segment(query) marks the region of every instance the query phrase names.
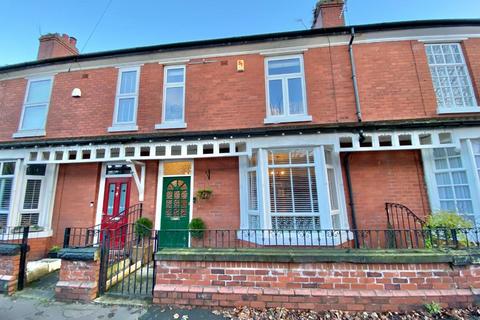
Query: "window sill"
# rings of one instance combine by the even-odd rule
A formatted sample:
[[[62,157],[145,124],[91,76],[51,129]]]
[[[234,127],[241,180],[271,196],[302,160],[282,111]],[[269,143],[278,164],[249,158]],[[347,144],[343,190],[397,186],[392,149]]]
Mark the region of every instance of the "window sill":
[[[117,132],[134,131],[138,131],[138,126],[136,125],[115,125],[113,126],[108,128],[107,132]]]
[[[480,107],[478,106],[474,106],[472,107],[468,107],[458,108],[454,107],[448,108],[438,108],[437,110],[437,114],[448,114],[467,113],[479,113],[480,111]]]
[[[47,135],[45,130],[20,130],[16,132],[11,136],[14,138],[33,137],[38,137]]]
[[[312,121],[312,116],[306,115],[295,115],[293,116],[271,116],[264,119],[264,124],[275,124],[280,123],[299,122],[303,122]]]
[[[187,127],[187,124],[183,122],[163,122],[165,123],[157,124],[155,125],[155,129],[183,129]]]

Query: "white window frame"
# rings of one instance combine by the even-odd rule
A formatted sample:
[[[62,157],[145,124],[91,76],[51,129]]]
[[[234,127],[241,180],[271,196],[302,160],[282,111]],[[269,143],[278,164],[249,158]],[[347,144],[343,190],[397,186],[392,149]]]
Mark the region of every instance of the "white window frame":
[[[186,99],[186,65],[170,65],[165,67],[164,68],[163,87],[162,110],[162,124],[155,124],[155,129],[165,129],[186,128],[185,116],[186,106],[185,107]],[[183,118],[181,120],[173,121],[166,121],[165,117],[166,113],[166,108],[167,88],[179,88],[183,86],[183,110],[182,114]],[[168,71],[172,69],[183,69],[183,82],[168,83],[167,78]]]
[[[137,131],[138,129],[137,123],[138,103],[139,90],[140,74],[141,66],[135,66],[131,67],[118,68],[118,71],[115,102],[112,126],[108,128],[108,132],[129,131]],[[134,103],[133,118],[131,122],[117,122],[119,103],[120,99],[124,99],[125,98],[134,98]],[[122,76],[123,72],[130,72],[135,70],[136,74],[136,80],[135,92],[131,93],[121,94],[120,92]]]
[[[263,122],[266,124],[282,123],[291,122],[299,122],[312,121],[312,116],[308,115],[308,109],[307,94],[305,78],[304,62],[303,55],[285,55],[265,58],[264,63],[266,102],[266,117]],[[301,77],[303,100],[303,107],[304,113],[291,115],[289,114],[290,110],[288,92],[288,79],[293,78],[298,78]],[[269,61],[286,60],[289,59],[299,59],[301,69],[299,73],[276,75],[269,76],[268,65]],[[284,115],[271,115],[270,102],[269,81],[271,80],[282,80],[283,105],[284,111]]]
[[[342,209],[341,192],[344,191],[340,189],[341,181],[338,176],[339,174],[339,168],[341,168],[340,159],[339,154],[335,152],[333,148],[329,148],[325,147],[324,151],[328,150],[331,154],[332,159],[332,163],[328,163],[325,157],[325,174],[327,181],[327,190],[329,198],[330,214],[331,223],[333,229],[333,217],[338,214],[340,224],[339,229],[348,229],[348,224],[345,214],[341,214],[346,211]],[[335,192],[337,204],[337,209],[332,208],[331,201],[332,196],[332,192],[328,179],[328,169],[333,170],[333,176],[335,184]]]
[[[465,106],[459,107],[455,105],[447,106],[442,107],[438,105],[437,97],[435,97],[437,104],[437,113],[440,114],[465,113],[480,112],[480,108],[477,101],[475,88],[472,82],[469,69],[465,59],[461,44],[457,42],[435,42],[425,44],[425,53],[428,46],[443,46],[441,45],[457,46],[460,53],[461,59],[461,63],[454,62],[454,63],[446,63],[439,64],[435,63],[431,64],[428,60],[428,55],[426,52],[427,58],[427,62],[429,69],[429,71],[431,67],[461,66],[460,65],[464,67],[466,71],[466,75],[468,84],[472,92],[473,96],[473,101],[474,105],[470,106]],[[433,76],[430,71],[433,86],[434,90],[436,89],[434,81]],[[449,84],[449,88],[451,91],[451,87]]]
[[[468,184],[470,191],[473,210],[473,214],[478,225],[480,221],[480,191],[478,187],[478,183],[475,180],[477,176],[474,169],[471,157],[469,155],[468,145],[469,141],[462,141],[460,155],[463,167],[463,169],[457,169],[466,171]],[[435,175],[436,171],[434,162],[433,149],[422,149],[422,159],[424,167],[425,180],[429,197],[430,208],[433,213],[442,211],[440,204],[440,199]]]
[[[17,131],[11,136],[14,138],[44,136],[46,135],[46,130],[45,130],[48,117],[49,108],[51,99],[51,95],[53,90],[54,80],[54,76],[49,76],[45,77],[39,77],[29,78],[27,84],[23,104],[20,120]],[[45,115],[45,120],[43,124],[43,128],[35,129],[24,129],[22,128],[25,115],[25,110],[30,107],[37,105],[41,105],[38,103],[27,103],[27,99],[29,94],[31,84],[35,82],[41,81],[45,81],[50,80],[50,91],[48,96],[48,100],[41,104],[46,104]]]

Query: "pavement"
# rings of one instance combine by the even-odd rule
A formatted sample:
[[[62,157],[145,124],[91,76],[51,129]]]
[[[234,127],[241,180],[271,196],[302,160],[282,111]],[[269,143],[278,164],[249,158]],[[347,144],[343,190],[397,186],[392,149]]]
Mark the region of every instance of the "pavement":
[[[120,320],[126,319],[153,320],[217,320],[224,319],[223,316],[213,314],[210,310],[198,309],[187,310],[156,306],[152,305],[149,301],[143,300],[113,298],[108,296],[104,296],[91,303],[84,304],[80,303],[66,303],[54,301],[54,289],[55,285],[58,280],[58,272],[55,272],[37,281],[28,284],[25,289],[16,293],[12,296],[4,296],[0,295],[0,320],[62,320],[66,319],[85,320],[109,319]]]
[[[11,297],[5,296],[0,296],[0,319],[5,320],[45,320],[43,319],[54,320],[74,319],[83,320],[112,319],[119,320],[128,319],[151,320],[165,320],[169,319],[186,320],[216,320],[225,319],[221,316],[215,315],[209,310],[197,309],[188,310],[164,308],[158,306],[146,305],[115,305],[100,303],[91,303],[87,304],[77,303],[65,303],[47,300],[23,297],[15,295]]]

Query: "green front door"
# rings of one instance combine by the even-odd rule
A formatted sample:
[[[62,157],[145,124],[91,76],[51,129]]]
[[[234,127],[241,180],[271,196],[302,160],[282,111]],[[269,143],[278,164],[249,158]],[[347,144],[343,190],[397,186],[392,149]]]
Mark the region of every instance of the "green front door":
[[[188,246],[188,229],[190,206],[190,177],[164,177],[163,182],[162,211],[161,218],[161,229],[159,237],[160,247],[170,247],[179,248]]]

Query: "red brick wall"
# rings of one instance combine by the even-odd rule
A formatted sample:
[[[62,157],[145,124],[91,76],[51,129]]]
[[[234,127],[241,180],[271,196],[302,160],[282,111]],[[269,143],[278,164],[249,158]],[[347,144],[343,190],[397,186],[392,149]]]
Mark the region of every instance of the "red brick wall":
[[[52,237],[45,237],[43,238],[36,238],[28,239],[28,245],[30,249],[27,254],[27,261],[32,261],[41,259],[46,257],[46,256],[52,245]],[[63,239],[62,237],[62,241],[63,243]]]
[[[249,306],[258,308],[271,307],[282,307],[299,309],[365,311],[396,311],[422,307],[425,302],[438,301],[444,306],[466,305],[472,302],[474,294],[470,289],[480,287],[480,270],[478,266],[452,267],[448,264],[365,264],[339,263],[310,263],[306,264],[257,262],[237,262],[157,261],[156,285],[154,291],[154,302],[163,304],[203,306]]]
[[[398,41],[385,43],[355,44],[355,50],[361,103],[365,121],[389,119],[403,119],[436,117],[436,102],[423,43],[415,41]],[[266,113],[264,67],[264,55],[251,54],[238,56],[210,58],[216,63],[187,65],[186,82],[186,113],[187,131],[261,127]],[[47,138],[79,136],[93,136],[109,134],[106,130],[112,123],[118,69],[114,67],[58,73],[55,78],[47,124]],[[308,107],[314,123],[335,123],[355,120],[355,108],[348,51],[345,46],[308,49],[304,54]],[[139,132],[154,132],[154,124],[161,122],[162,100],[163,66],[156,63],[146,63],[141,68],[138,117]],[[11,134],[17,130],[25,92],[26,79],[0,81],[0,121],[5,124],[0,129],[0,141],[12,140]],[[463,42],[464,52],[468,61],[477,93],[480,85],[478,78],[480,67],[477,50],[480,45],[480,39],[471,39]],[[245,59],[246,72],[236,72],[236,59]],[[82,98],[76,99],[71,98],[71,90],[76,87],[82,88]]]
[[[13,294],[17,289],[19,269],[20,255],[19,254],[12,256],[6,256],[0,255],[0,293]]]
[[[198,217],[202,218],[209,229],[238,229],[240,226],[239,179],[238,158],[214,158],[210,159],[196,159],[194,165],[194,187],[192,191],[195,197],[196,190],[209,188],[213,191],[211,199],[197,199],[197,201],[193,206],[193,217]],[[206,171],[210,169],[210,181],[207,177]]]
[[[98,291],[98,286],[100,267],[100,261],[71,261],[62,259],[59,277],[55,290],[55,296],[57,300],[66,301],[79,301],[88,302],[97,297]]]
[[[62,245],[63,241],[64,231],[66,227],[90,227],[95,224],[96,208],[98,193],[98,187],[100,176],[101,164],[97,163],[89,163],[87,164],[72,164],[60,165],[59,169],[52,221],[53,236],[52,245]],[[90,202],[93,202],[93,206],[90,206]]]
[[[354,200],[355,200],[356,218],[358,229],[386,229],[387,225],[385,210],[385,202],[391,202],[403,204],[409,208],[420,217],[424,217],[430,213],[421,159],[420,151],[383,151],[381,152],[372,152],[352,153],[350,157],[350,166]],[[345,172],[344,173],[344,182],[347,207],[349,202]]]

